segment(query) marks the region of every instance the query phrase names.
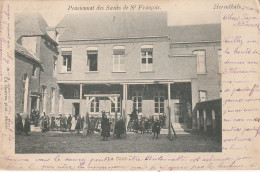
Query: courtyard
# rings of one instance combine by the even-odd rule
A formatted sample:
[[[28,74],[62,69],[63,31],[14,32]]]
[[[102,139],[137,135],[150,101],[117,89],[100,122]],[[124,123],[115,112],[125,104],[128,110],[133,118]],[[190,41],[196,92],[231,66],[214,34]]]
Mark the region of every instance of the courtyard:
[[[127,133],[127,137],[120,139],[110,137],[108,141],[101,141],[101,137],[99,133],[89,136],[84,136],[81,134],[65,132],[66,133],[58,132],[31,132],[28,136],[24,135],[16,135],[15,142],[15,152],[19,154],[44,153],[144,153],[151,152],[156,153],[163,152],[167,153],[168,152],[221,152],[222,148],[221,139],[216,137],[212,137],[204,135],[194,134],[177,134],[177,138],[170,142],[166,133],[159,135],[159,139],[154,139],[152,134]]]

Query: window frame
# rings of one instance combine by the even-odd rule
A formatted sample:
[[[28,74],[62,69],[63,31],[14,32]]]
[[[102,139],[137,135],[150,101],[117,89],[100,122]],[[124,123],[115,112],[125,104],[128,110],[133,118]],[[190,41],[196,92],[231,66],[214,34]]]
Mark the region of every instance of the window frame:
[[[207,90],[199,90],[199,102],[203,102],[208,100],[208,97]],[[201,93],[205,93],[205,97],[201,97]],[[203,99],[201,98],[205,98],[205,100]]]
[[[151,72],[153,71],[154,63],[154,46],[151,44],[143,44],[142,46],[141,44],[140,59],[140,72]],[[149,53],[150,51],[143,51],[147,49],[151,49],[151,58],[149,57]],[[143,52],[145,52],[145,58],[143,58]],[[153,62],[149,63],[149,59],[153,59],[152,60],[152,61]],[[149,69],[149,65],[150,63],[151,65],[151,69]],[[145,59],[145,63],[143,63],[143,59]],[[145,69],[142,67],[145,66]]]
[[[138,113],[142,113],[143,99],[143,95],[142,97],[141,91],[133,91],[132,94],[132,107],[137,109],[138,111]],[[139,99],[137,98],[141,98],[141,101],[140,102],[138,101]],[[139,108],[139,102],[141,105]],[[134,101],[135,99],[136,101],[137,102]],[[134,106],[135,103],[136,106]]]
[[[61,64],[62,62],[61,67],[61,73],[71,73],[72,71],[72,48],[67,47],[63,47],[62,49],[61,47],[61,53],[62,59],[61,59],[62,61]],[[70,70],[68,70],[68,63],[70,58]]]
[[[117,99],[117,105],[118,103],[117,112],[120,113],[121,113],[121,96],[120,91],[112,91],[111,94],[120,94],[119,98],[118,96]],[[110,110],[111,114],[115,114],[115,106],[113,102],[111,100]],[[113,108],[114,110],[111,109]],[[113,104],[113,107],[112,106]]]
[[[34,64],[33,66],[32,73],[32,77],[37,78],[37,68]]]
[[[98,66],[99,66],[98,63],[98,48],[97,46],[95,47],[87,47],[86,54],[86,72],[91,72],[89,73],[93,72],[97,72],[99,71]],[[90,70],[90,64],[89,55],[95,55],[91,53],[87,53],[89,52],[95,52],[96,54],[95,53],[96,57],[96,68],[98,69],[94,70]]]
[[[126,52],[125,54],[125,46],[121,45],[120,46],[118,45],[119,46],[114,46],[113,49],[113,72],[124,72],[126,71],[125,68]],[[124,55],[120,55],[115,55],[115,51],[117,50],[124,50]],[[117,69],[115,69],[115,62],[116,56],[117,56],[118,60]],[[124,60],[124,64],[121,64],[121,61]],[[121,66],[123,65],[124,67]]]
[[[164,114],[165,112],[165,91],[163,90],[156,90],[158,91],[154,91],[154,110],[154,114]],[[158,103],[158,107],[157,108],[158,108],[158,112],[156,112],[156,104],[157,103]],[[156,101],[155,99],[158,98],[158,102],[156,102]],[[161,108],[164,108],[163,109],[163,112],[161,112]],[[161,103],[164,103],[163,104],[163,106],[161,107]],[[163,97],[163,101],[161,102],[161,97],[162,99]],[[158,93],[158,95],[155,94]]]
[[[95,97],[95,99],[91,101],[89,107],[90,105],[89,110],[90,114],[99,114],[100,110],[100,101],[99,103],[100,98],[99,97]],[[90,94],[100,94],[100,91],[90,91]],[[93,112],[91,111],[92,105],[92,101],[94,106],[94,108],[93,106],[94,110]],[[98,107],[97,105],[98,103]]]
[[[197,70],[197,74],[207,74],[207,70],[206,59],[206,50],[204,49],[196,49],[198,50],[193,50],[193,54],[195,54],[197,59],[197,63],[196,62]],[[201,55],[200,57],[199,54],[194,53],[196,52],[200,53],[198,52],[204,52],[205,56],[204,54],[204,64],[203,62],[204,66],[204,71],[199,71],[199,69],[202,69],[198,67],[201,65],[197,65],[200,64],[200,59]]]

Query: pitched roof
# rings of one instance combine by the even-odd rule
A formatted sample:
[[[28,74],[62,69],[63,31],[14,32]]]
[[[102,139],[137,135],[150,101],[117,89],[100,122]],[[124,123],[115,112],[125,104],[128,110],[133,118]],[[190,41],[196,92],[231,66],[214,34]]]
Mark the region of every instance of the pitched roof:
[[[175,26],[170,26],[168,30],[169,32],[170,43],[171,42],[190,42],[209,41],[221,41],[221,24],[205,24],[201,25],[195,25]]]
[[[166,36],[167,36],[167,12],[110,12],[108,13],[100,13],[68,14],[60,21],[56,27],[65,27],[64,31],[60,37],[60,41],[71,40],[80,40],[84,39],[88,40],[105,39],[133,38],[140,37]]]
[[[15,16],[15,38],[16,42],[21,36],[35,36],[37,35],[44,36],[55,44],[57,45],[56,41],[51,38],[48,34],[47,31],[48,25],[44,19],[41,14],[37,13],[16,13]]]
[[[32,53],[31,53],[25,48],[21,45],[17,43],[15,45],[15,51],[25,57],[29,59],[30,60],[31,60],[40,65],[41,69],[42,67],[42,65],[40,59],[39,59]]]

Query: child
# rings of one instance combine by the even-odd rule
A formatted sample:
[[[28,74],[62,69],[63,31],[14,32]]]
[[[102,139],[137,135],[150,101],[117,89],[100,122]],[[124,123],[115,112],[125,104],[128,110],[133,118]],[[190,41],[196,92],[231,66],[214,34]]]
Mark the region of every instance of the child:
[[[153,123],[152,132],[154,133],[154,137],[152,138],[155,138],[155,133],[156,135],[156,139],[158,139],[158,135],[160,132],[160,123],[158,119],[157,118],[154,124]]]

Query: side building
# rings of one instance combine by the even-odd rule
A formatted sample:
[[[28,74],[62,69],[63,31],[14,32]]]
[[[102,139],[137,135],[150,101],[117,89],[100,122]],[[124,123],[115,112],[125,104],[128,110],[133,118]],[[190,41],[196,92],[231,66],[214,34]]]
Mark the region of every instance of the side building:
[[[58,56],[58,52],[56,38],[57,33],[55,29],[49,28],[47,24],[43,18],[40,14],[33,14],[15,14],[15,27],[16,47],[23,49],[20,51],[26,52],[36,59],[37,59],[37,62],[41,64],[41,70],[36,64],[24,65],[20,63],[18,51],[16,54],[16,85],[20,83],[20,79],[25,80],[25,89],[24,93],[20,93],[20,90],[16,90],[16,94],[24,95],[24,100],[21,104],[25,107],[22,109],[18,107],[16,109],[16,113],[22,113],[30,115],[33,109],[37,109],[41,112],[46,112],[46,114],[58,114],[58,106],[55,105],[58,103],[59,88],[57,84],[56,73],[56,64]],[[20,75],[25,76],[29,76],[28,82],[25,77],[21,78]],[[26,90],[27,86],[29,88],[33,87],[33,90]],[[16,98],[16,102],[20,99]],[[19,104],[17,102],[17,107]]]

